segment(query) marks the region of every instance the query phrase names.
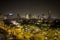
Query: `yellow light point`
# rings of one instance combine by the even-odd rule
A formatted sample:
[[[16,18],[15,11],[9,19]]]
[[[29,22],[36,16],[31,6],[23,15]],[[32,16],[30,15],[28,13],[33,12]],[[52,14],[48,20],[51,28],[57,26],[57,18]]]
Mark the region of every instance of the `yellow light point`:
[[[38,20],[38,22],[42,22],[42,20]]]
[[[36,34],[33,36],[37,39],[35,40],[44,40],[44,36],[41,34]]]

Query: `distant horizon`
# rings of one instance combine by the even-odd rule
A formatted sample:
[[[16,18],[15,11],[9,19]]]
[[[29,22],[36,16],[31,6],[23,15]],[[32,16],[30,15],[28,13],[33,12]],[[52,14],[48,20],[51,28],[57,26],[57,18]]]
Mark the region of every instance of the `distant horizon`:
[[[57,0],[58,1],[52,0],[48,0],[44,1],[46,0],[39,0],[41,1],[37,0],[33,1],[35,0],[1,0],[0,3],[1,3],[0,10],[3,15],[6,14],[10,13],[11,11],[14,15],[18,14],[22,16],[26,14],[27,12],[29,14],[30,12],[30,14],[38,16],[38,15],[42,16],[40,15],[43,14],[47,15],[48,14],[48,10],[51,10],[51,15],[55,17],[60,18],[60,2]],[[14,17],[16,17],[15,15]]]

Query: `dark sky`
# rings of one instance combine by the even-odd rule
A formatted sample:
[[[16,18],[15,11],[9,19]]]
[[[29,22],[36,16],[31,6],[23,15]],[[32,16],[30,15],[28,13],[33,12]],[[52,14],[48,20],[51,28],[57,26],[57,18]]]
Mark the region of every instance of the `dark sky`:
[[[51,10],[51,14],[52,16],[56,16],[56,17],[60,18],[60,4],[59,0],[0,0],[0,10],[3,14],[7,14],[11,12],[14,14],[20,13],[18,14],[23,15],[25,15],[27,13],[31,13],[33,15],[40,15],[40,17],[43,12],[46,16],[48,12],[48,10]]]

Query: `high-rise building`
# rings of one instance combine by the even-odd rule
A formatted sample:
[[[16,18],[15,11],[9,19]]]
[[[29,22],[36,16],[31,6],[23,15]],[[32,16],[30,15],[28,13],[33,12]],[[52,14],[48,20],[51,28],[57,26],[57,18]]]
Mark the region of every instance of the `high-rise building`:
[[[25,17],[27,19],[31,19],[31,14],[26,14]]]

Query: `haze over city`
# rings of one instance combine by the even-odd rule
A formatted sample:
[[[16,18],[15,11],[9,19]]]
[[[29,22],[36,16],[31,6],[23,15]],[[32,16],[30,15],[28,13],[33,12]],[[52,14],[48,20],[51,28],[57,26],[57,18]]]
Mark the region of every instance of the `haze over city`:
[[[17,15],[15,14],[20,14],[20,16],[24,16],[26,13],[29,14],[37,16],[40,15],[41,16],[43,14],[48,15],[48,10],[52,11],[51,12],[51,15],[55,17],[60,18],[60,4],[58,0],[0,0],[0,4],[1,4],[0,8],[0,12],[3,14],[7,14],[11,12],[12,13],[15,15],[14,17]]]

